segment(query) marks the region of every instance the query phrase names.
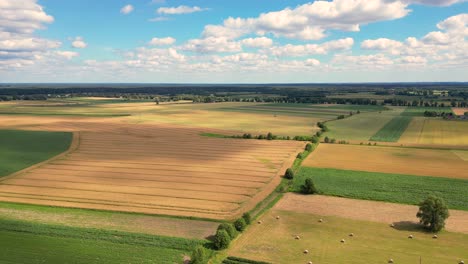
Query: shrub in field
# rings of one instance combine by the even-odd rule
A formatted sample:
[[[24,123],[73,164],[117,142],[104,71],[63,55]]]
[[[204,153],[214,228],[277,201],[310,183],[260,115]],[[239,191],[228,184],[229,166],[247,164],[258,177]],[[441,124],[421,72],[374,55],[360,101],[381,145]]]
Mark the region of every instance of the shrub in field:
[[[291,179],[290,180],[294,178],[294,173],[292,169],[290,168],[288,168],[285,173],[285,176],[283,176],[287,179]]]
[[[316,134],[317,137],[319,137],[323,134],[322,133],[321,131],[317,131]]]
[[[218,230],[224,230],[228,233],[231,240],[235,238],[237,236],[237,232],[235,227],[230,223],[223,223],[218,226]]]
[[[244,213],[242,217],[247,225],[251,224],[251,219],[252,221],[250,213],[246,212],[247,213]]]
[[[303,154],[302,153],[298,153],[296,157],[296,158],[301,159],[303,159]]]
[[[312,144],[308,143],[305,148],[305,150],[310,152],[311,150],[312,152],[313,148]]]
[[[425,228],[433,232],[437,232],[441,230],[445,225],[445,220],[449,217],[449,213],[448,208],[445,202],[442,198],[434,196],[430,196],[419,204],[419,210],[416,216],[420,219],[420,223],[424,225]]]
[[[193,264],[206,264],[208,260],[208,255],[206,250],[203,246],[199,245],[193,250],[191,255],[191,259],[190,263]]]
[[[237,231],[241,232],[244,231],[247,225],[244,219],[242,218],[239,219],[234,222],[234,225]]]
[[[329,137],[327,135],[324,139],[325,144],[326,143],[329,143],[330,141]]]
[[[317,193],[317,190],[311,178],[307,178],[304,183],[301,187],[301,192],[304,194],[313,194]]]
[[[218,230],[215,235],[214,240],[214,244],[216,249],[220,249],[219,250],[228,248],[231,241],[230,237],[226,230]]]

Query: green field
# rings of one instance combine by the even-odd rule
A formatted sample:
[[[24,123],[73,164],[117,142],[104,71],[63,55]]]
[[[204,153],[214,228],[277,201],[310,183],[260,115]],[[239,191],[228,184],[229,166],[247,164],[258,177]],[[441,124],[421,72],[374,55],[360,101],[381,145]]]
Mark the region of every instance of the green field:
[[[404,108],[392,108],[392,110],[387,111],[371,112],[363,113],[354,115],[348,118],[327,122],[327,125],[330,131],[325,134],[329,137],[338,140],[367,141],[391,120],[395,117],[400,115]]]
[[[292,187],[293,191],[299,192],[301,186],[307,177],[311,177],[320,192],[327,195],[368,200],[382,201],[406,204],[417,204],[431,194],[435,194],[444,198],[450,209],[468,210],[468,196],[465,194],[468,189],[468,180],[433,177],[407,175],[343,170],[302,167],[296,175]]]
[[[397,142],[405,131],[408,126],[412,120],[412,116],[396,116],[386,124],[375,134],[369,139],[372,141],[393,142]]]
[[[322,224],[318,221],[322,216],[312,214],[278,210],[273,209],[260,218],[263,224],[255,224],[250,227],[235,241],[228,254],[234,256],[261,261],[267,261],[273,263],[305,263],[338,264],[388,263],[388,259],[393,259],[394,263],[411,264],[421,263],[440,264],[458,263],[461,259],[468,260],[468,252],[466,248],[468,241],[468,235],[443,231],[439,235],[439,239],[432,239],[432,234],[423,232],[410,226],[400,229],[390,228],[387,224],[355,220],[338,217],[327,216]],[[413,234],[415,239],[408,239],[408,234]],[[299,240],[293,239],[297,235],[301,236]],[[340,243],[340,239],[345,239],[346,243]],[[354,237],[349,237],[349,233],[354,233]],[[308,255],[302,252],[307,249]],[[274,218],[280,216],[279,221]]]
[[[49,225],[4,219],[0,219],[0,246],[2,250],[0,257],[0,263],[182,263],[183,256],[190,254],[191,249],[197,245],[209,243],[203,240],[191,240],[179,238],[157,236],[95,229],[75,228],[56,225]]]
[[[452,108],[450,107],[407,107],[403,113],[401,114],[404,116],[424,116],[424,112],[427,111],[442,112],[449,113],[453,113]]]
[[[7,130],[0,130],[0,177],[5,176],[40,162],[44,161],[65,151],[69,148],[72,140],[72,133],[66,132],[55,132],[33,131]]]

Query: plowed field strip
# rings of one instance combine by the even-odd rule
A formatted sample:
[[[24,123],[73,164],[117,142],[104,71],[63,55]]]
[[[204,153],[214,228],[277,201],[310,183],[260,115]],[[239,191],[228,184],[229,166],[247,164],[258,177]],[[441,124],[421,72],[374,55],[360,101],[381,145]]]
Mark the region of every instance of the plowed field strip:
[[[167,171],[173,171],[178,172],[182,174],[184,173],[207,174],[214,173],[218,174],[239,176],[242,178],[247,179],[251,177],[264,178],[270,178],[276,173],[268,173],[270,174],[262,173],[253,173],[249,171],[244,172],[240,175],[235,173],[225,172],[212,171],[208,172],[203,170],[193,171],[195,170],[189,170],[175,169],[171,167],[166,169],[162,167],[159,169],[163,169]],[[78,166],[64,165],[59,165],[49,164],[42,167],[43,168],[47,168],[67,170],[79,170],[100,172],[115,171],[117,170],[112,167],[108,167],[98,166],[95,167],[91,166],[86,167],[77,165]],[[145,174],[153,173],[156,174],[158,173],[151,169],[135,168],[119,168],[118,170],[120,173],[131,174],[141,172]]]
[[[116,155],[112,156],[106,155],[106,158],[99,155],[85,155],[74,153],[67,156],[65,160],[74,161],[92,161],[96,160],[106,162],[117,162],[121,163],[125,160],[125,163],[133,164],[150,165],[158,163],[165,163],[163,164],[173,163],[179,161],[176,159],[163,159],[165,158],[152,159],[148,158],[136,159],[130,155],[123,157],[121,155],[117,156]],[[186,161],[183,163],[187,165],[194,164],[199,164],[203,162],[210,165],[222,165],[223,167],[229,165],[234,165],[238,167],[241,161],[243,165],[259,166],[262,167],[266,165],[264,162],[258,161],[251,159],[247,161],[230,160],[220,160],[206,159],[205,161],[197,160]],[[269,161],[267,165],[273,165],[278,166],[283,163],[277,162],[274,163]]]
[[[244,179],[240,180],[212,178],[206,177],[186,176],[166,175],[156,174],[158,175],[150,174],[133,174],[123,175],[118,172],[111,172],[95,174],[95,172],[60,170],[38,168],[32,173],[24,174],[22,175],[38,177],[38,179],[50,177],[60,177],[64,178],[68,177],[89,178],[116,180],[140,181],[155,182],[161,182],[176,183],[181,182],[199,184],[201,183],[209,185],[218,185],[230,187],[259,188],[264,185],[264,181],[248,181]]]
[[[126,206],[138,208],[160,209],[171,210],[183,211],[190,212],[206,212],[220,214],[229,214],[229,211],[223,211],[207,209],[196,209],[189,207],[178,207],[159,205],[154,206],[145,204],[123,203],[112,201],[103,200],[85,199],[79,199],[64,197],[51,197],[51,198],[40,195],[15,193],[0,193],[0,197],[24,198],[29,199],[27,198],[38,200],[45,200],[54,201],[59,203],[64,202],[71,202],[79,204],[109,205],[116,206]]]
[[[128,186],[131,182],[131,186],[147,188],[156,188],[178,190],[207,191],[215,193],[224,193],[244,195],[250,196],[256,192],[258,188],[251,188],[243,186],[230,186],[215,184],[205,183],[202,185],[199,183],[188,183],[182,179],[179,181],[166,182],[158,180],[151,181],[145,180],[139,180],[131,178],[120,178],[122,179],[112,178],[92,177],[70,176],[52,175],[24,174],[16,177],[15,179],[24,179],[36,181],[54,181],[76,183],[81,183],[100,184],[120,186]]]
[[[186,173],[188,172],[182,173],[178,171],[164,171],[162,175],[162,173],[154,174],[150,172],[142,172],[144,173],[135,172],[124,174],[120,172],[116,171],[103,171],[89,170],[75,169],[71,170],[60,168],[51,168],[47,167],[47,169],[43,168],[34,169],[33,173],[37,173],[48,174],[48,173],[64,175],[69,175],[66,173],[72,173],[74,174],[79,173],[80,177],[81,174],[86,175],[89,177],[104,175],[110,175],[114,173],[118,175],[122,175],[124,179],[125,178],[133,178],[133,176],[140,177],[147,177],[150,179],[157,176],[171,177],[173,176],[178,177],[182,177],[193,178],[191,177],[219,180],[227,180],[239,182],[244,182],[248,181],[259,184],[260,183],[262,184],[271,181],[271,178],[263,177],[250,176],[238,175],[216,176],[221,174],[219,173],[211,175],[204,173],[196,172]]]
[[[100,151],[113,152],[117,153],[121,152],[132,153],[142,153],[153,154],[158,153],[162,154],[166,153],[178,153],[182,152],[194,155],[196,155],[199,153],[208,154],[212,154],[218,156],[222,156],[227,154],[226,149],[208,149],[204,150],[200,149],[192,149],[189,147],[185,147],[183,150],[175,148],[163,148],[153,147],[155,148],[148,147],[147,149],[131,148],[133,147],[123,148],[118,148],[111,146],[107,145],[97,146],[99,145],[82,146],[80,143],[80,149],[91,151],[95,150]],[[239,152],[244,154],[247,153],[252,156],[254,155],[263,156],[270,156],[283,158],[287,158],[289,155],[284,153],[284,151],[276,153],[265,152],[255,151],[248,151],[244,150]],[[228,153],[231,153],[230,149]]]
[[[171,168],[175,167],[192,171],[223,172],[227,170],[235,173],[252,172],[269,173],[277,169],[244,167],[241,169],[237,166],[230,166],[224,165],[219,166],[191,165],[172,163],[174,164],[168,164],[156,162],[151,164],[145,164],[145,165],[128,162],[122,163],[118,162],[100,161],[75,161],[68,159],[54,161],[49,163],[49,165],[68,165],[72,166],[95,167],[125,168],[136,169],[164,170],[167,168]]]
[[[14,186],[37,187],[42,187],[66,190],[95,191],[100,192],[124,194],[143,195],[162,197],[173,197],[195,199],[214,201],[219,201],[236,203],[243,202],[249,197],[245,195],[229,194],[221,194],[218,192],[200,192],[196,191],[153,188],[126,186],[104,185],[84,183],[76,183],[56,181],[51,181],[47,182],[43,181],[39,182],[25,179],[13,179],[4,185]]]
[[[75,184],[87,184],[122,187],[126,187],[130,192],[130,188],[138,188],[156,191],[160,189],[182,191],[202,191],[210,193],[216,193],[249,196],[255,193],[255,189],[249,191],[243,188],[237,187],[230,187],[207,185],[208,186],[197,184],[188,184],[181,182],[176,184],[170,183],[161,183],[144,181],[142,182],[131,180],[132,185],[129,187],[129,180],[105,180],[95,179],[91,180],[87,179],[82,179],[78,177],[68,177],[66,178],[60,177],[53,179],[53,177],[42,178],[32,177],[35,175],[30,175],[30,177],[17,177],[8,182],[11,184],[22,184],[18,182],[29,181],[27,185],[34,186],[41,186],[44,184],[51,184],[47,186],[55,186],[56,183],[70,183],[72,187]],[[37,185],[37,181],[41,183],[41,185]]]
[[[129,212],[151,214],[172,215],[177,216],[200,217],[206,217],[214,219],[224,219],[232,217],[233,213],[231,212],[222,212],[202,210],[188,210],[173,208],[169,208],[149,207],[132,205],[132,206],[107,203],[90,203],[80,202],[60,201],[45,199],[32,198],[12,196],[4,195],[0,193],[1,200],[9,202],[33,204],[53,206],[57,206],[75,208],[79,208],[99,210]]]
[[[174,192],[174,196],[144,195],[121,193],[100,192],[89,190],[68,190],[46,187],[3,185],[0,188],[0,192],[5,193],[11,193],[35,195],[39,193],[43,196],[50,197],[60,197],[90,200],[94,200],[113,201],[121,203],[125,203],[151,205],[156,205],[161,206],[197,208],[202,209],[224,208],[227,210],[240,206],[236,203],[222,201],[199,199],[201,198],[195,198],[177,197],[178,192]]]
[[[133,159],[137,158],[142,159],[152,159],[177,158],[181,159],[182,158],[195,161],[198,160],[206,161],[207,159],[212,160],[218,160],[222,161],[226,160],[230,160],[239,162],[250,161],[254,160],[255,157],[266,159],[274,163],[283,163],[285,159],[284,158],[280,158],[268,156],[253,156],[247,153],[233,153],[225,154],[223,159],[221,155],[207,155],[202,152],[195,155],[186,153],[147,153],[141,152],[137,153],[133,152],[129,152],[124,150],[121,152],[108,152],[104,150],[92,150],[94,151],[86,150],[79,149],[73,152],[73,156],[80,154],[80,155],[85,156],[105,158],[106,157],[112,158],[117,157]]]

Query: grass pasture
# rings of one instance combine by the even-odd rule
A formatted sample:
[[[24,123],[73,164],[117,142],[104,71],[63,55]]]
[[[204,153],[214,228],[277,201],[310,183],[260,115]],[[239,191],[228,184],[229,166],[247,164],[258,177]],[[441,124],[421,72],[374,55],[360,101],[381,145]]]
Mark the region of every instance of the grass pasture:
[[[468,242],[468,235],[456,233],[445,232],[439,235],[440,239],[432,239],[432,234],[425,233],[413,230],[400,230],[389,228],[388,224],[348,219],[341,217],[327,216],[322,224],[317,220],[325,217],[318,215],[273,209],[260,218],[263,224],[254,224],[235,242],[229,251],[229,255],[274,263],[306,263],[310,262],[325,264],[347,263],[351,264],[374,263],[387,263],[389,259],[393,259],[396,263],[419,263],[420,255],[423,263],[440,264],[455,263],[468,257],[465,246]],[[416,239],[408,239],[408,234],[413,234]],[[354,237],[348,237],[349,233],[354,233]],[[345,239],[346,243],[340,243],[340,239]],[[296,235],[300,236],[299,240],[294,239]],[[302,252],[307,249],[308,255]],[[280,216],[279,220],[274,218]]]
[[[468,180],[468,163],[461,157],[466,151],[460,151],[456,153],[450,150],[409,148],[379,146],[328,144],[320,144],[318,148],[304,161],[303,166],[322,168],[331,168],[347,170],[363,171],[426,176],[431,176],[451,178],[456,178]]]
[[[179,238],[156,236],[142,234],[110,231],[95,229],[75,228],[56,225],[49,225],[4,219],[0,219],[0,246],[3,252],[0,256],[0,262],[5,263],[172,263],[183,263],[183,258],[190,253],[191,249],[197,245],[207,243],[207,240],[191,240]]]
[[[110,119],[93,121],[79,119],[73,120],[45,118],[41,126],[34,125],[34,129],[58,130],[67,129],[81,131],[78,148],[65,156],[1,182],[0,187],[0,201],[93,209],[218,219],[231,219],[252,208],[272,191],[280,181],[280,176],[292,163],[298,152],[303,150],[304,143],[298,142],[227,139],[204,137],[199,135],[207,131],[168,125],[124,124]],[[30,121],[38,121],[37,117]]]
[[[397,142],[401,136],[405,131],[411,121],[412,117],[408,116],[397,116],[392,119],[386,124],[375,134],[369,139],[372,141],[393,142]]]
[[[312,178],[316,186],[321,193],[328,195],[358,199],[382,201],[389,202],[407,204],[417,204],[431,194],[435,194],[445,199],[450,209],[468,210],[468,198],[465,193],[468,188],[468,180],[433,177],[425,177],[399,174],[379,173],[345,170],[302,167],[295,177],[293,184],[293,190],[299,193],[300,187],[304,182],[306,178]]]
[[[72,138],[72,133],[64,132],[27,131],[15,130],[0,130],[0,177],[8,175],[40,162],[47,160],[67,150],[71,144]]]
[[[403,134],[398,142],[404,144],[438,145],[450,146],[453,148],[463,147],[465,149],[468,145],[468,122],[464,121],[452,121],[421,117],[415,117],[409,125],[407,129]]]

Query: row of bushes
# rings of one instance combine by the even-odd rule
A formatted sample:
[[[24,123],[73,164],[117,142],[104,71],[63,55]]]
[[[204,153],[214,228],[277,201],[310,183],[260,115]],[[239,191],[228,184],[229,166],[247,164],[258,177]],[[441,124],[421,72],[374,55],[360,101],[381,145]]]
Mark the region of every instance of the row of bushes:
[[[250,260],[250,259],[241,258],[239,257],[230,256],[223,260],[222,264],[272,264],[268,262]]]
[[[244,213],[242,217],[238,219],[233,223],[223,223],[219,225],[213,240],[213,245],[216,250],[220,250],[228,248],[232,240],[236,238],[240,232],[243,232],[252,220],[250,213]],[[197,246],[193,251],[191,255],[191,264],[203,264],[207,262],[209,258],[209,253],[206,248],[202,246]]]

